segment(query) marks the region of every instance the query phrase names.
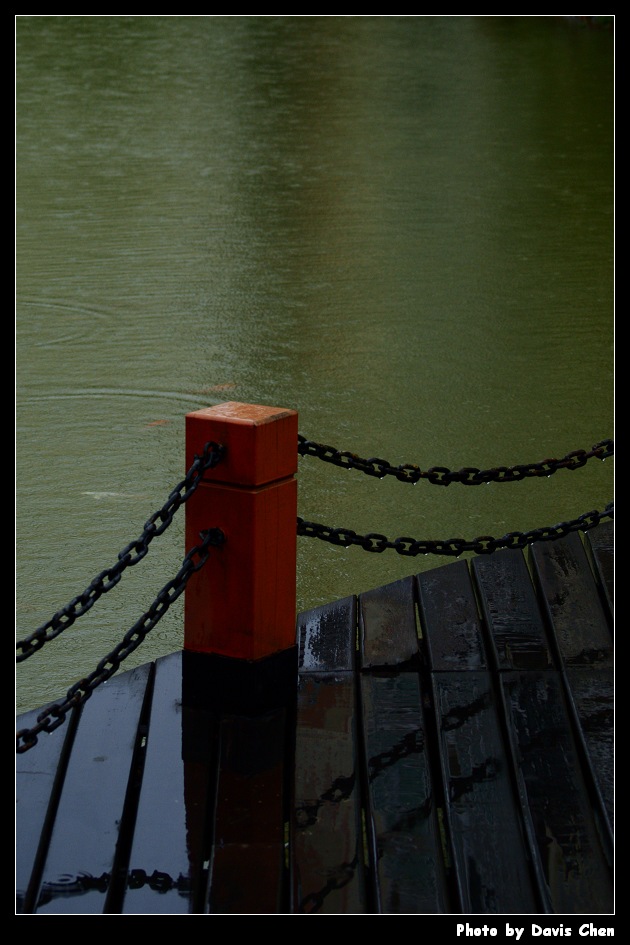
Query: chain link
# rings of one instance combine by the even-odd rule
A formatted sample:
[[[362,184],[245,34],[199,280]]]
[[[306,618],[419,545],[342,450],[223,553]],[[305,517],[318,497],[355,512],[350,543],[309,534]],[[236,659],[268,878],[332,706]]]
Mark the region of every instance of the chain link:
[[[129,871],[127,883],[129,889],[138,889],[147,886],[153,890],[160,892],[166,892],[172,889],[177,889],[180,893],[190,893],[192,887],[190,878],[186,877],[181,874],[175,879],[166,872],[155,870],[150,876],[144,869],[133,869]]]
[[[299,536],[313,537],[343,547],[355,545],[371,553],[381,553],[387,549],[394,549],[399,555],[412,556],[431,554],[457,557],[466,551],[478,554],[489,554],[504,548],[521,549],[537,541],[549,541],[561,538],[574,531],[586,531],[598,525],[601,520],[614,517],[614,503],[610,502],[602,513],[595,510],[583,514],[573,520],[524,532],[513,531],[500,538],[489,536],[479,536],[471,540],[456,538],[441,540],[424,540],[407,537],[401,537],[391,540],[379,533],[358,534],[353,530],[341,527],[337,528],[297,518],[297,532]]]
[[[37,716],[37,725],[29,729],[21,729],[16,734],[16,751],[21,754],[37,744],[37,736],[43,731],[52,732],[64,722],[68,711],[86,702],[96,687],[111,677],[118,669],[121,663],[141,644],[148,633],[158,622],[183,591],[191,576],[205,564],[209,556],[209,548],[221,546],[225,540],[223,532],[217,528],[200,533],[203,541],[188,552],[177,575],[162,588],[149,608],[127,632],[114,650],[101,660],[93,672],[70,687],[63,702],[51,706]]]
[[[165,504],[148,519],[140,536],[119,552],[117,563],[94,578],[86,590],[54,614],[52,618],[27,637],[16,643],[16,662],[22,662],[69,627],[90,609],[99,598],[118,584],[125,569],[136,564],[144,558],[148,552],[151,541],[162,534],[171,523],[176,512],[190,498],[197,488],[205,471],[217,465],[224,456],[224,447],[214,442],[208,442],[201,456],[196,456],[186,476],[171,492]]]
[[[369,773],[370,782],[380,775],[383,771],[413,754],[421,753],[423,746],[423,738],[421,730],[417,729],[407,733],[389,749],[383,751],[368,759]]]
[[[391,465],[387,460],[376,458],[364,459],[351,452],[338,450],[333,447],[307,440],[303,435],[298,435],[298,455],[314,456],[326,462],[348,469],[356,469],[368,475],[382,479],[389,475],[404,483],[416,484],[420,479],[426,479],[432,484],[446,486],[454,482],[469,486],[495,482],[514,482],[533,477],[548,477],[561,469],[575,470],[585,465],[588,460],[595,457],[603,461],[614,454],[614,441],[608,438],[595,445],[588,451],[582,449],[574,450],[561,459],[548,459],[538,462],[512,466],[501,466],[484,470],[467,466],[455,472],[443,466],[435,466],[423,471],[418,465],[406,463],[396,466]]]

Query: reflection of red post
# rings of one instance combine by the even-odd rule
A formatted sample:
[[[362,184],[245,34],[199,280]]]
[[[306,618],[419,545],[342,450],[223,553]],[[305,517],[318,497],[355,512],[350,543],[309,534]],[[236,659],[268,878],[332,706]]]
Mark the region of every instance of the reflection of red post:
[[[205,472],[201,483],[186,505],[186,551],[199,544],[203,529],[221,528],[227,541],[212,552],[208,561],[189,581],[185,593],[185,649],[254,661],[295,645],[296,605],[297,483],[294,477],[297,467],[298,419],[296,411],[230,402],[186,415],[186,469],[190,467],[209,441],[221,443],[227,451],[219,464]]]

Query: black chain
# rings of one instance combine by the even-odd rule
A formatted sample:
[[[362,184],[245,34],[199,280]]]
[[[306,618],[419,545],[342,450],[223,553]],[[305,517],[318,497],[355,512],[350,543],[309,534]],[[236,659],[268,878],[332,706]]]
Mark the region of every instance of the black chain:
[[[441,466],[434,466],[425,470],[414,464],[391,465],[388,461],[378,458],[364,459],[349,451],[341,451],[329,446],[311,441],[298,434],[298,454],[314,456],[322,460],[347,469],[356,469],[370,476],[381,478],[390,475],[402,482],[413,484],[424,478],[432,484],[447,486],[453,482],[469,485],[478,485],[491,482],[512,482],[534,477],[548,477],[561,469],[575,470],[584,466],[589,459],[595,457],[603,461],[614,454],[614,441],[609,439],[595,445],[588,451],[582,449],[574,450],[562,459],[548,459],[538,462],[512,466],[501,466],[485,470],[474,467],[465,467],[456,472]]]
[[[614,518],[614,503],[610,502],[602,513],[596,510],[584,514],[573,520],[525,532],[511,532],[500,538],[481,536],[473,539],[421,540],[402,536],[391,541],[379,532],[359,535],[355,531],[297,519],[297,535],[320,539],[339,546],[357,545],[369,552],[378,553],[391,549],[404,556],[427,554],[458,556],[465,552],[488,554],[502,548],[521,549],[534,542],[556,540],[574,531],[586,531],[596,526],[603,518]],[[216,466],[224,454],[224,447],[212,442],[205,445],[202,457],[196,457],[184,480],[171,492],[165,505],[147,521],[142,535],[119,553],[117,565],[98,575],[84,592],[28,637],[16,643],[16,662],[22,661],[58,635],[92,607],[98,598],[117,584],[126,568],[135,564],[147,554],[150,542],[165,531],[177,510],[195,491],[206,469]],[[134,651],[184,589],[191,575],[202,567],[209,555],[208,547],[222,544],[225,539],[219,528],[201,533],[202,543],[187,554],[179,572],[160,592],[149,609],[125,635],[122,642],[107,656],[101,660],[93,673],[70,688],[64,703],[52,705],[37,717],[38,725],[17,732],[17,752],[24,752],[37,743],[37,735],[42,731],[51,732],[63,723],[68,712],[88,699],[95,688],[114,674],[124,659]],[[434,484],[446,485],[456,481],[470,486],[493,481],[499,482],[515,481],[532,476],[550,476],[560,468],[578,469],[594,456],[602,460],[614,453],[613,440],[604,440],[590,451],[576,450],[560,460],[549,460],[524,466],[502,467],[484,471],[471,467],[453,472],[444,467],[434,467],[424,472],[417,466],[406,464],[394,468],[382,459],[364,460],[351,453],[308,441],[298,435],[298,454],[314,455],[328,462],[381,478],[391,474],[401,481],[413,483],[424,477]],[[201,559],[194,565],[193,557]]]
[[[224,543],[225,535],[218,529],[211,529],[201,533],[202,542],[188,552],[177,575],[163,587],[148,610],[128,631],[114,650],[100,661],[93,672],[73,685],[68,691],[65,701],[51,706],[37,716],[37,725],[29,729],[19,730],[16,735],[16,753],[23,753],[36,744],[38,734],[44,731],[50,733],[63,723],[69,711],[87,701],[96,687],[111,677],[118,669],[121,663],[141,644],[148,633],[158,622],[183,591],[190,577],[206,563],[211,545],[216,547]]]
[[[16,663],[26,659],[73,624],[80,617],[87,612],[102,595],[112,589],[120,580],[125,569],[136,564],[146,556],[151,541],[162,534],[171,523],[175,513],[195,492],[206,470],[217,465],[224,456],[224,446],[209,441],[200,457],[196,456],[186,476],[171,492],[164,506],[153,514],[145,524],[142,534],[119,553],[117,563],[94,578],[86,590],[54,614],[52,618],[27,637],[16,643]]]
[[[356,545],[370,552],[381,553],[387,549],[393,549],[399,554],[407,556],[426,554],[457,556],[469,551],[479,554],[489,554],[502,548],[521,549],[537,541],[557,540],[574,531],[586,531],[598,525],[602,519],[614,517],[614,503],[610,502],[602,513],[595,510],[583,514],[574,520],[525,532],[511,532],[500,538],[481,536],[471,540],[456,538],[441,540],[424,540],[402,537],[390,541],[386,536],[375,532],[361,535],[347,528],[335,528],[297,518],[297,535],[317,538],[335,545],[346,547]]]
[[[41,890],[38,905],[45,904],[55,899],[77,895],[81,895],[92,890],[106,893],[110,886],[112,877],[110,873],[104,872],[99,876],[95,876],[85,873],[81,873],[75,876],[65,876],[55,883],[44,883]],[[144,869],[133,869],[128,872],[127,885],[129,889],[137,889],[147,887],[159,892],[167,892],[175,888],[182,894],[191,893],[191,879],[180,874],[176,879],[166,872],[155,870],[149,875]]]

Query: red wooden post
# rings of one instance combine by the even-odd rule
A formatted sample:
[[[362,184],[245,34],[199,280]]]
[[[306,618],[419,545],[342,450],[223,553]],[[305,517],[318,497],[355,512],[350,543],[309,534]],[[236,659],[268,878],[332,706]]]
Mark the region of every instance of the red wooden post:
[[[209,560],[189,581],[185,593],[185,650],[216,654],[246,660],[257,660],[295,645],[296,611],[297,485],[294,475],[297,470],[298,416],[294,410],[229,402],[186,415],[186,465],[188,469],[210,440],[224,445],[227,454],[217,466],[204,472],[202,481],[186,505],[186,551],[200,543],[200,531],[219,527],[227,539],[221,547],[213,549]]]

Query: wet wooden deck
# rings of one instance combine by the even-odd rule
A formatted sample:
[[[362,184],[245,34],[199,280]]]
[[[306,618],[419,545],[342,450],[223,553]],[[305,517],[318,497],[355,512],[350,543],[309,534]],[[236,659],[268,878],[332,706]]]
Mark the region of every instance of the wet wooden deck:
[[[337,913],[596,914],[613,912],[613,526],[607,522],[588,533],[532,546],[527,556],[517,550],[458,561],[298,616],[296,647],[255,667],[184,651],[114,677],[96,691],[79,714],[17,758],[17,914]],[[34,724],[35,712],[18,717],[18,729]]]

